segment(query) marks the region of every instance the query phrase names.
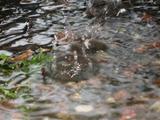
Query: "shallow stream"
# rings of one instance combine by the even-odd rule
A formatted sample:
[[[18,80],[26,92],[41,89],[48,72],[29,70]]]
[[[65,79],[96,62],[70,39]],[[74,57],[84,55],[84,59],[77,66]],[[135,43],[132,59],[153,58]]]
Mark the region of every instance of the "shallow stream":
[[[14,71],[10,76],[4,76],[1,72],[0,81],[12,78],[12,82],[8,85],[12,86],[14,81],[20,81],[19,86],[29,86],[30,90],[29,97],[26,98],[21,96],[19,98],[9,101],[9,105],[0,105],[0,120],[21,120],[25,119],[32,120],[159,120],[160,104],[160,27],[157,21],[138,21],[144,16],[136,17],[108,17],[103,25],[97,22],[93,22],[95,18],[87,18],[86,11],[87,4],[86,0],[71,0],[67,1],[63,0],[59,0],[56,2],[53,0],[22,0],[21,2],[16,4],[11,3],[6,4],[0,1],[0,30],[0,52],[6,54],[15,55],[29,49],[35,51],[39,48],[48,48],[53,50],[49,54],[54,57],[54,60],[47,63],[43,66],[47,73],[45,77],[45,84],[41,69],[39,69],[26,77],[24,73],[20,71]],[[14,104],[14,106],[24,106],[25,110],[21,108],[13,107],[10,104]],[[29,29],[26,29],[26,24],[29,20]],[[31,70],[33,68],[36,66],[31,66]],[[66,39],[60,39],[64,37]]]

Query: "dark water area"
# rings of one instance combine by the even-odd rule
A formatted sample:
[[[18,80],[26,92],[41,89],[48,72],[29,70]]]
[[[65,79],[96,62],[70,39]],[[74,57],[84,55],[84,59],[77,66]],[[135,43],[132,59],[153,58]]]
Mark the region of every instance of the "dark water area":
[[[84,3],[85,2],[80,2],[77,5],[73,0],[73,4],[66,7],[65,5],[58,2],[50,1],[23,1],[25,2],[20,2],[20,4],[12,6],[2,7],[1,16],[1,26],[0,24],[1,30],[1,46],[7,46],[7,45],[16,47],[17,46],[31,44],[46,45],[51,43],[51,40],[53,40],[53,36],[55,32],[62,30],[66,25],[67,27],[69,23],[75,25],[75,27],[79,20],[83,22],[78,24],[80,24],[85,23],[85,19],[82,20],[83,13],[85,8]],[[25,22],[29,20],[32,28],[32,29],[27,32],[29,34],[25,34]],[[82,6],[79,7],[79,4],[83,4],[82,5]],[[38,40],[34,41],[35,37]],[[43,39],[43,41],[40,40]],[[77,28],[78,30],[78,25]]]
[[[15,71],[9,76],[4,76],[1,72],[0,81],[11,79],[17,81],[21,80],[20,86],[26,85],[30,87],[30,95],[32,99],[20,97],[10,102],[18,106],[24,105],[26,111],[16,108],[12,109],[8,108],[0,107],[0,119],[5,120],[15,119],[20,120],[26,119],[33,120],[159,120],[160,104],[160,28],[159,24],[160,16],[160,4],[158,0],[153,2],[149,1],[138,1],[131,4],[124,0],[126,7],[126,12],[115,15],[107,16],[101,18],[99,9],[104,7],[99,6],[95,8],[88,8],[88,1],[84,0],[17,0],[13,1],[7,0],[0,0],[0,53],[15,55],[29,49],[36,52],[37,48],[48,48],[53,50],[48,54],[54,57],[53,61],[47,63],[43,66],[46,73],[46,84],[43,84],[44,80],[40,69],[26,77],[22,71]],[[35,65],[30,68],[34,69]]]

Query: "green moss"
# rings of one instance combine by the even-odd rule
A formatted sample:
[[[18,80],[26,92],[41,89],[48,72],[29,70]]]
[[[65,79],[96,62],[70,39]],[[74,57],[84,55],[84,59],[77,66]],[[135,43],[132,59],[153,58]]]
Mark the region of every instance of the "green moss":
[[[14,71],[21,71],[25,72],[25,75],[28,76],[34,71],[37,71],[37,67],[39,71],[40,69],[45,63],[50,61],[54,58],[46,53],[43,53],[41,50],[38,54],[34,54],[30,59],[18,62],[14,62],[14,63],[10,61],[10,57],[2,54],[0,56],[0,72],[2,76],[2,73],[5,77],[5,75],[9,75]],[[0,84],[0,100],[11,99],[22,98],[26,99],[30,99],[32,96],[29,94],[31,90],[30,90],[29,86],[23,86],[12,88],[7,88],[7,85],[9,81],[6,80],[1,86]],[[36,65],[36,67],[31,67],[34,65]]]
[[[53,60],[53,57],[47,54],[48,53],[43,53],[41,50],[39,53],[32,56],[31,59],[26,60],[18,62],[11,62],[9,57],[3,54],[0,55],[0,72],[4,74],[4,75],[8,75],[14,71],[14,70],[26,72],[29,72],[30,69],[29,69],[31,65],[43,65],[45,63]]]
[[[9,99],[13,99],[17,98],[17,94],[16,91],[12,90],[13,89],[8,89],[3,86],[0,86],[0,94],[2,95],[1,98],[2,99],[7,99],[5,98]]]

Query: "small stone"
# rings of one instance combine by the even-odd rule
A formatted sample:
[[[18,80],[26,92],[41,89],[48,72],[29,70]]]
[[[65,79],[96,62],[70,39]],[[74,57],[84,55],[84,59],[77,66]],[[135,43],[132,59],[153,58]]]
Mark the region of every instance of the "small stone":
[[[160,112],[160,101],[155,102],[153,105],[151,105],[150,109],[156,111],[156,112]]]
[[[80,100],[81,99],[81,95],[78,93],[76,93],[72,95],[71,98],[73,100]]]
[[[89,112],[93,111],[93,106],[89,105],[80,105],[78,106],[74,109],[78,112]]]
[[[107,103],[111,104],[116,103],[116,101],[113,97],[109,97],[106,101],[107,101]]]
[[[3,55],[1,54],[8,56],[12,56],[14,54],[10,52],[5,50],[0,50],[0,55]]]

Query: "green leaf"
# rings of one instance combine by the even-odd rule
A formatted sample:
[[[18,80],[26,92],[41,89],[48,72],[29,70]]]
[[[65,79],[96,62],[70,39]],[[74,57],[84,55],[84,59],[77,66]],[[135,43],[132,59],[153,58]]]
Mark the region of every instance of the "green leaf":
[[[4,86],[0,86],[0,92],[5,98],[14,99],[17,97],[16,92],[10,89],[6,89]]]

